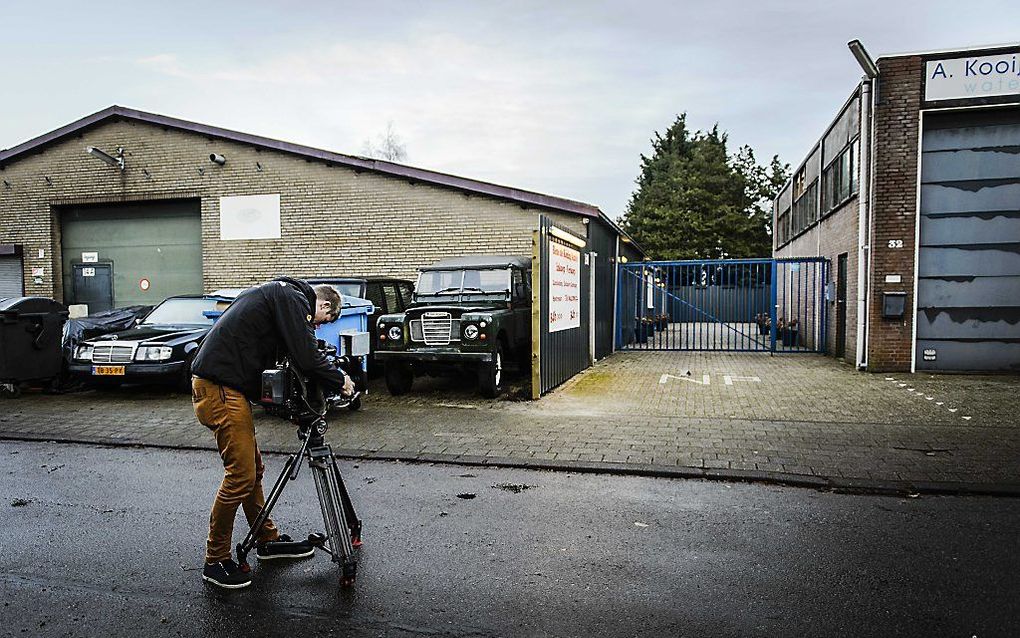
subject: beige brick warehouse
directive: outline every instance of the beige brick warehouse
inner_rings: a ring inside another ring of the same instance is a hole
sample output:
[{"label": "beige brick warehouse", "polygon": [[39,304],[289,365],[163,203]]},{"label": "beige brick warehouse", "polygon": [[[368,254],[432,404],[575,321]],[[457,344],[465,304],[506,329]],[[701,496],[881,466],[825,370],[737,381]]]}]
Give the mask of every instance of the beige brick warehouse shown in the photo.
[{"label": "beige brick warehouse", "polygon": [[[452,255],[478,253],[531,254],[531,231],[538,227],[539,214],[551,215],[557,224],[584,237],[590,220],[613,226],[595,206],[387,162],[343,155],[115,106],[0,153],[0,245],[22,247],[25,293],[62,299],[60,217],[62,207],[90,204],[188,199],[201,201],[202,279],[205,290],[250,285],[283,273],[301,277],[336,275],[391,275],[411,277],[419,266]],[[222,196],[280,194],[280,239],[220,240],[219,205]],[[112,153],[119,147],[124,148],[125,171],[105,164],[84,153],[87,145]],[[221,167],[209,160],[213,152],[228,159]],[[32,274],[41,267],[41,278]]]}]

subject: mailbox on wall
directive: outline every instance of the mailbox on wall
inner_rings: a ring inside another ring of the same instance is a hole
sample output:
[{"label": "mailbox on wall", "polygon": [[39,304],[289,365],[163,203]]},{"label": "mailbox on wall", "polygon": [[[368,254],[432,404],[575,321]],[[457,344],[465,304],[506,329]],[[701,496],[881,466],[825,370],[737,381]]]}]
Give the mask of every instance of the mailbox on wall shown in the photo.
[{"label": "mailbox on wall", "polygon": [[883,305],[882,314],[883,318],[903,319],[905,312],[906,292],[885,292],[883,295]]}]

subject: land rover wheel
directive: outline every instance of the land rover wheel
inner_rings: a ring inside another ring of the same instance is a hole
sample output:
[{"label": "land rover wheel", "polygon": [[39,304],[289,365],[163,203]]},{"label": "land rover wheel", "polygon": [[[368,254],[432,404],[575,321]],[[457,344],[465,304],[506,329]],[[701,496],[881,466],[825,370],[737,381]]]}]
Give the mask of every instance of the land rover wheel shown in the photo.
[{"label": "land rover wheel", "polygon": [[492,362],[481,364],[479,368],[479,389],[482,395],[487,398],[495,398],[501,395],[504,389],[504,375],[505,351],[502,343],[498,343]]},{"label": "land rover wheel", "polygon": [[406,364],[394,362],[388,362],[385,366],[385,379],[387,388],[390,394],[394,396],[403,395],[410,391],[413,384],[414,375],[410,367]]}]

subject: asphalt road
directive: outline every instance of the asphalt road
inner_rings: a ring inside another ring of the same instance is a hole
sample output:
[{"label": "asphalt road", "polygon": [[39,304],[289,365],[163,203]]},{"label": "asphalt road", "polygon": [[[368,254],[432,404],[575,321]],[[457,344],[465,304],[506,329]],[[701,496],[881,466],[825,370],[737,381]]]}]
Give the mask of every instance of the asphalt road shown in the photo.
[{"label": "asphalt road", "polygon": [[[0,441],[0,635],[11,636],[470,636],[1010,636],[1020,633],[1020,500],[982,497],[900,498],[838,494],[758,485],[377,462],[341,463],[366,528],[357,584],[349,591],[338,588],[338,571],[325,557],[254,567],[255,584],[245,590],[227,593],[205,584],[199,577],[209,504],[221,474],[216,453]],[[284,531],[299,536],[322,528],[307,470],[284,496],[276,517]],[[268,457],[269,474],[275,476],[284,459]]]}]

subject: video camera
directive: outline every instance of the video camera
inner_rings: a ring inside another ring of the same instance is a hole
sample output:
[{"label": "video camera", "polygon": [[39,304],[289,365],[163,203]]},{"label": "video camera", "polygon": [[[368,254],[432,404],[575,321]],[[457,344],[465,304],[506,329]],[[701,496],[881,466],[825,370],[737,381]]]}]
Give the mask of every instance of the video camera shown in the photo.
[{"label": "video camera", "polygon": [[342,407],[356,410],[360,408],[365,381],[360,357],[339,355],[336,347],[319,339],[316,345],[331,366],[343,372],[354,381],[355,389],[353,395],[326,394],[316,381],[304,375],[292,365],[288,357],[281,358],[276,368],[264,370],[262,374],[262,389],[260,403],[268,413],[288,420],[300,426],[306,426],[321,418],[331,409]]}]

